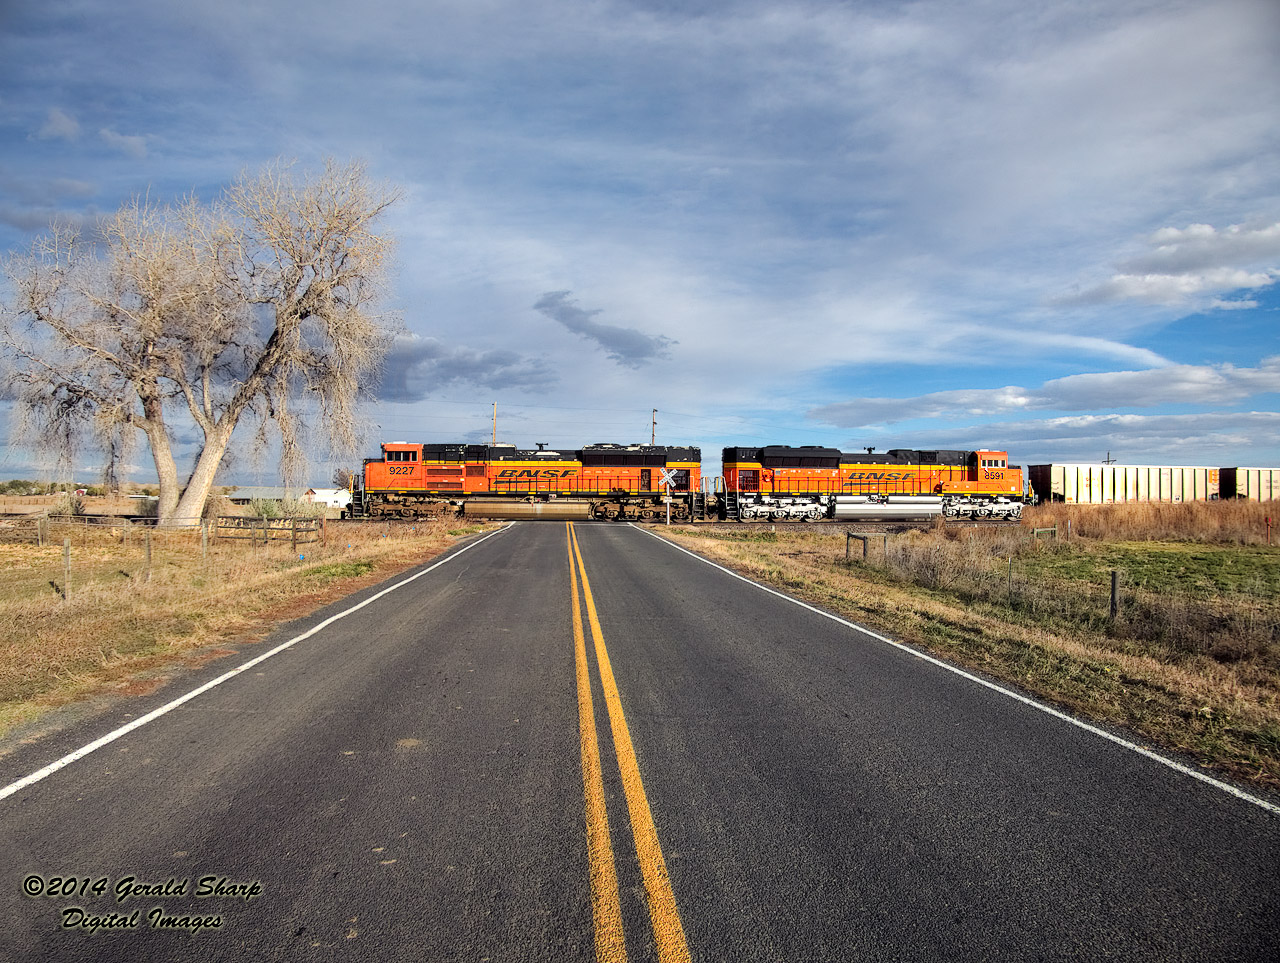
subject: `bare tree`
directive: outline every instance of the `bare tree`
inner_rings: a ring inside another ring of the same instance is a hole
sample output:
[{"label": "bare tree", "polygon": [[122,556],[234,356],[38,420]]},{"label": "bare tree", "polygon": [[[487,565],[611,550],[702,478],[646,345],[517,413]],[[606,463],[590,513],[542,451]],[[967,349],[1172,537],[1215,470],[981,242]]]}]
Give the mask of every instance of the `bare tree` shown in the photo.
[{"label": "bare tree", "polygon": [[[363,166],[328,163],[319,175],[295,178],[289,166],[274,166],[257,175],[240,177],[216,204],[204,205],[193,199],[165,207],[134,200],[101,226],[102,242],[92,245],[70,228],[56,226],[26,254],[5,261],[13,299],[0,313],[0,348],[6,357],[5,387],[15,402],[15,440],[34,443],[63,464],[88,440],[105,451],[108,477],[130,453],[140,431],[148,443],[160,483],[159,516],[163,523],[198,519],[237,426],[252,423],[259,446],[278,434],[285,478],[299,480],[309,415],[322,421],[330,449],[350,452],[356,445],[357,399],[388,349],[396,325],[376,311],[392,248],[389,238],[374,232],[375,222],[398,195],[368,182]],[[174,453],[175,433],[192,427],[203,437],[186,483],[181,485]]]}]

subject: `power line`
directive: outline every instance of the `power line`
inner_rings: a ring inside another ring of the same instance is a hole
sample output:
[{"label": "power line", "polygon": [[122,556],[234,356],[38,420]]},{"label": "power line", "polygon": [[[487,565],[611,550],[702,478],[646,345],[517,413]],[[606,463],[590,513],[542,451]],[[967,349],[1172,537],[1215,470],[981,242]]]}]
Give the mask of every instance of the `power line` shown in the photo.
[{"label": "power line", "polygon": [[[747,420],[738,415],[728,414],[706,414],[658,409],[658,413],[668,419],[675,418],[690,419],[692,423],[680,426],[687,428],[702,428],[707,431],[721,430],[742,432],[763,430],[796,433],[829,435],[833,434],[848,435],[848,429],[802,425],[780,425]],[[537,404],[499,403],[499,416],[504,410],[586,411],[650,415],[653,409],[553,405]],[[484,411],[488,421],[487,403],[446,399],[434,399],[422,403],[427,405],[444,404],[468,406]],[[453,417],[466,417],[461,414],[457,416],[441,415],[407,415],[403,416],[417,423],[425,421],[446,421]],[[635,427],[632,422],[609,421],[592,423],[591,428]],[[545,421],[540,423],[550,426],[568,425],[584,427],[579,421]],[[714,429],[716,424],[723,425],[724,429]]]}]

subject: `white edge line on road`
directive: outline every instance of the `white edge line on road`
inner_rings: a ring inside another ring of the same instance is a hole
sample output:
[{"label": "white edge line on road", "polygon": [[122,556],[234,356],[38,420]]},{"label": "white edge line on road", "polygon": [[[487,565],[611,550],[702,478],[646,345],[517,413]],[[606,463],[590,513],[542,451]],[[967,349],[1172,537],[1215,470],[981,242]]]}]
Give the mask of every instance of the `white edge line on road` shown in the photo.
[{"label": "white edge line on road", "polygon": [[457,558],[462,554],[510,527],[510,525],[482,537],[424,569],[380,591],[359,603],[326,619],[307,631],[246,662],[234,669],[190,691],[168,703],[103,736],[46,766],[0,789],[0,800],[10,796],[39,781],[136,729],[151,722],[187,702],[321,631],[336,622]]},{"label": "white edge line on road", "polygon": [[733,577],[773,595],[854,630],[873,639],[894,647],[906,653],[1086,731],[1180,773],[1191,777],[1279,816],[1280,806],[1250,794],[1236,787],[1159,754],[1043,703],[997,684],[831,613],[818,608],[733,571],[681,546],[658,534],[644,529],[637,529],[680,551]]}]

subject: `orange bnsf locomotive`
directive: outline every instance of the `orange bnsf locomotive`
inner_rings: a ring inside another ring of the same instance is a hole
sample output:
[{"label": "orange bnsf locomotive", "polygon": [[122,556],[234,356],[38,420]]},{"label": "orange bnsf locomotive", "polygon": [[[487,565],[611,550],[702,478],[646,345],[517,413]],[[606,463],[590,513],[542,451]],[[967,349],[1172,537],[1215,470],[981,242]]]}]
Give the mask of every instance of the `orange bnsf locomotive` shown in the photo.
[{"label": "orange bnsf locomotive", "polygon": [[723,452],[724,493],[720,497],[720,517],[814,520],[818,518],[885,517],[920,514],[1019,517],[1022,509],[1023,477],[1021,469],[1009,465],[1007,452],[990,450],[969,451],[892,449],[883,454],[840,452],[837,448],[769,446],[761,448],[725,448]]},{"label": "orange bnsf locomotive", "polygon": [[456,510],[485,515],[501,507],[515,516],[553,516],[551,509],[584,517],[627,520],[665,516],[669,505],[672,518],[691,519],[696,495],[701,491],[701,451],[695,447],[599,444],[568,451],[518,449],[510,445],[393,443],[382,444],[382,458],[365,460],[362,477],[355,479],[352,514],[373,517],[414,517]]}]

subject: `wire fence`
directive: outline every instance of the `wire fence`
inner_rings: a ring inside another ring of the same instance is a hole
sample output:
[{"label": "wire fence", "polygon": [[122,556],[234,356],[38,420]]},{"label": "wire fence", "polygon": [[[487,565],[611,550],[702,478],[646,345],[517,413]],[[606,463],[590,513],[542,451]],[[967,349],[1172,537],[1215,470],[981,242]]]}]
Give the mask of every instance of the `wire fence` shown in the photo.
[{"label": "wire fence", "polygon": [[1226,664],[1252,658],[1280,665],[1280,611],[1263,575],[1241,583],[1237,591],[1224,592],[1197,584],[1193,579],[1147,588],[1121,563],[1084,575],[1070,577],[1050,572],[1042,559],[1064,549],[1054,528],[1030,531],[984,532],[982,537],[953,540],[935,537],[876,537],[847,532],[842,564],[859,564],[878,569],[925,588],[944,591],[968,602],[985,603],[1060,630],[1069,628],[1102,633],[1112,638],[1157,646],[1180,655],[1206,655]]},{"label": "wire fence", "polygon": [[206,546],[209,539],[247,539],[254,543],[289,542],[293,546],[323,541],[327,533],[327,520],[321,516],[275,518],[235,516],[219,516],[214,519],[200,519],[171,521],[159,527],[155,518],[133,518],[118,516],[78,515],[59,515],[40,513],[0,519],[0,544],[33,544],[43,548],[62,533],[80,531],[115,532],[127,542],[131,533],[136,540],[146,538],[150,534],[167,537],[178,535],[199,535]]},{"label": "wire fence", "polygon": [[42,516],[0,519],[0,572],[10,601],[52,595],[64,602],[77,598],[84,602],[86,591],[110,605],[110,591],[146,585],[153,590],[156,583],[188,580],[214,592],[249,573],[328,563],[346,558],[368,546],[429,537],[429,527],[414,523],[367,523],[330,521],[317,517],[271,519],[229,516],[208,519],[196,525],[158,527],[132,524],[126,519],[88,520],[81,516]]}]

